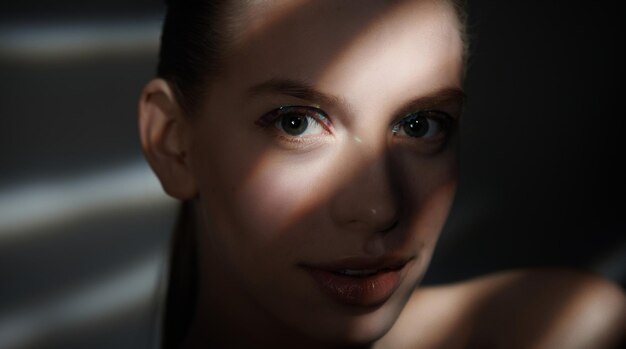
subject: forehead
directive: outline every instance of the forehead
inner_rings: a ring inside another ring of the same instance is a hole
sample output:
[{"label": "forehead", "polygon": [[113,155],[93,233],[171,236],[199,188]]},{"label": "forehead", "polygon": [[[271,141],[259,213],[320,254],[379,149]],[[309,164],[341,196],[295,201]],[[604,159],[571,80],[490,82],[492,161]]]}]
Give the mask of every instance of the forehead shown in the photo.
[{"label": "forehead", "polygon": [[267,79],[287,77],[306,81],[317,86],[326,86],[330,92],[352,91],[358,94],[359,87],[375,85],[383,87],[391,81],[397,88],[422,85],[434,89],[461,84],[462,46],[456,14],[451,4],[444,0],[275,0],[271,1],[250,0],[242,6],[233,27],[232,56],[226,69],[239,76],[238,82],[260,82]]}]

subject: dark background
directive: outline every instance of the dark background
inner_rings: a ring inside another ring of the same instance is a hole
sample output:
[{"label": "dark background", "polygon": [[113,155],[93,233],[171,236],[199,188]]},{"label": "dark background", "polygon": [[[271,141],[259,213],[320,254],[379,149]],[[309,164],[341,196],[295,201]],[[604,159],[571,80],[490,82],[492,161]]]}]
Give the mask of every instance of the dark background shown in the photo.
[{"label": "dark background", "polygon": [[470,31],[472,35],[472,54],[466,88],[469,96],[463,127],[462,178],[458,200],[428,276],[432,281],[445,281],[505,268],[536,266],[573,266],[601,272],[626,285],[626,232],[624,194],[624,104],[624,24],[616,3],[537,1],[511,2],[470,1]]},{"label": "dark background", "polygon": [[[43,325],[31,320],[21,338],[11,326],[28,314],[53,316],[51,305],[83,293],[86,286],[123,278],[129,266],[144,265],[147,256],[163,250],[170,229],[175,205],[167,199],[151,196],[159,187],[141,158],[136,129],[136,100],[142,85],[154,74],[162,3],[155,0],[114,1],[23,1],[0,4],[0,268],[0,347],[19,347],[38,338],[55,338],[57,331],[61,347],[136,348],[148,345],[158,262],[145,272],[153,276],[135,289],[142,290],[131,313],[126,305],[99,317],[98,312],[68,321],[65,331],[48,329],[64,322],[53,320]],[[626,287],[626,241],[624,217],[624,107],[624,21],[617,2],[496,1],[469,1],[471,51],[466,89],[469,96],[462,126],[462,177],[457,199],[424,283],[450,282],[503,269],[544,266],[565,266],[590,270],[605,275]],[[98,204],[98,195],[114,193],[107,203],[116,202],[112,179],[131,173],[146,179],[145,198],[128,204],[128,197],[119,193],[119,205]],[[36,217],[64,206],[60,219]],[[72,321],[91,324],[86,329],[72,332]],[[56,189],[53,201],[39,192]],[[62,46],[68,36],[75,46]],[[74,190],[79,181],[85,190]],[[138,38],[129,41],[131,31]],[[25,218],[16,219],[19,211]]]}]

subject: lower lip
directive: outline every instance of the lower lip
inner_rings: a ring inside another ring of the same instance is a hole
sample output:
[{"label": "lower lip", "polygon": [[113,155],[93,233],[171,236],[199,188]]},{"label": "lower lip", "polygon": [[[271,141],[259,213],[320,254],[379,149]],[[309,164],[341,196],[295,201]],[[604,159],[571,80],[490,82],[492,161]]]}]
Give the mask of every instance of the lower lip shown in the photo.
[{"label": "lower lip", "polygon": [[348,276],[318,269],[307,269],[323,292],[335,300],[346,305],[368,307],[381,305],[389,299],[399,286],[402,279],[402,272],[405,266],[399,269],[382,271],[372,275],[359,277],[357,276]]}]

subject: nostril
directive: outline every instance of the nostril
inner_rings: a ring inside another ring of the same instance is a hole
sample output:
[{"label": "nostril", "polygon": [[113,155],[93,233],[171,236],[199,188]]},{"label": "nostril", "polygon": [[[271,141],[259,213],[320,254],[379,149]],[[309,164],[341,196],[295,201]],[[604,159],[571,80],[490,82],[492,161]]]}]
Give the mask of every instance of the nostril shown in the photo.
[{"label": "nostril", "polygon": [[385,228],[378,231],[380,233],[386,233],[394,229],[398,226],[399,222],[399,219],[395,219],[390,225]]}]

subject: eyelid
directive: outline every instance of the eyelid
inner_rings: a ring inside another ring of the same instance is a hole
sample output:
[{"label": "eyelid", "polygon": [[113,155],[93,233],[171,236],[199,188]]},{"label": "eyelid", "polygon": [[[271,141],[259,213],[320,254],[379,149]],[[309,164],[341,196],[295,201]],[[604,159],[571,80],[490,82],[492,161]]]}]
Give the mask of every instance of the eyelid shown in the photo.
[{"label": "eyelid", "polygon": [[451,123],[456,119],[448,113],[440,110],[434,109],[424,109],[409,113],[405,115],[401,118],[393,122],[392,127],[392,132],[395,134],[400,131],[400,129],[408,120],[421,114],[428,114],[427,117],[433,118],[433,114],[437,121],[442,122],[442,126],[445,128],[449,127]]},{"label": "eyelid", "polygon": [[290,112],[301,112],[302,114],[313,118],[321,124],[326,130],[330,131],[332,127],[332,124],[328,116],[328,114],[318,107],[314,106],[289,105],[285,105],[270,111],[262,115],[255,123],[259,126],[266,127],[274,124],[278,118]]}]

